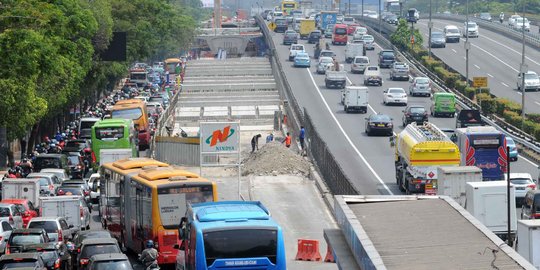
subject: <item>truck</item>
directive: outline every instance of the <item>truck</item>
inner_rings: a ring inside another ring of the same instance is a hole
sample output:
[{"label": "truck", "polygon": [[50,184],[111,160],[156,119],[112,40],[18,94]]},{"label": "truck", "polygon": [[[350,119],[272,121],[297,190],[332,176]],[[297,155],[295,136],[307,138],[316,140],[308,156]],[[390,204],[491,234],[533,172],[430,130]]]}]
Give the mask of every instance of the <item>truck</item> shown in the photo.
[{"label": "truck", "polygon": [[345,52],[345,59],[346,63],[351,63],[355,56],[365,56],[365,52],[363,43],[349,43],[346,45]]},{"label": "truck", "polygon": [[133,155],[132,149],[100,149],[100,158],[99,162],[100,166],[106,163],[108,163],[123,159],[129,158],[133,157],[132,153]]},{"label": "truck", "polygon": [[538,269],[540,269],[540,220],[518,220],[517,227],[517,238],[516,251],[522,256],[526,259]]},{"label": "truck", "polygon": [[437,195],[443,195],[448,196],[463,206],[465,201],[466,191],[466,183],[471,182],[482,182],[482,171],[480,168],[473,166],[443,166],[439,167],[437,173],[438,177],[437,186],[438,184]]},{"label": "truck", "polygon": [[459,149],[444,132],[432,123],[426,122],[420,125],[416,123],[412,123],[406,126],[396,137],[391,140],[391,146],[395,146],[395,168],[396,182],[400,190],[407,194],[416,193],[424,193],[430,195],[435,195],[437,191],[438,167],[443,166],[459,166],[460,162],[460,153]]},{"label": "truck", "polygon": [[312,31],[316,29],[315,19],[300,19],[300,24],[299,31],[301,40],[302,39],[306,39]]},{"label": "truck", "polygon": [[23,178],[19,179],[15,178],[13,179],[4,179],[2,182],[2,199],[26,199],[32,202],[36,208],[39,206],[40,188],[40,179],[36,178]]},{"label": "truck", "polygon": [[336,11],[321,11],[318,18],[319,19],[318,23],[318,27],[321,31],[325,31],[327,29],[327,25],[332,24],[336,24],[337,22],[337,18],[338,12]]},{"label": "truck", "polygon": [[40,205],[40,210],[41,216],[46,217],[64,217],[68,224],[72,229],[71,233],[74,234],[83,227],[80,215],[80,204],[81,196],[57,196],[53,197],[39,197]]},{"label": "truck", "polygon": [[367,87],[359,86],[347,86],[342,92],[342,103],[344,107],[344,112],[348,113],[352,111],[358,111],[362,113],[367,113],[368,107],[369,95],[369,91]]},{"label": "truck", "polygon": [[515,234],[517,226],[517,221],[515,195],[515,188],[512,184],[510,187],[510,201],[507,200],[507,181],[485,181],[483,182],[468,182],[466,188],[466,199],[464,207],[469,213],[477,219],[489,229],[503,240],[507,238],[508,223],[507,212],[507,204],[510,203],[510,225],[511,235]]},{"label": "truck", "polygon": [[130,82],[136,83],[138,87],[140,87],[144,86],[149,82],[148,77],[148,71],[142,68],[132,68],[134,69],[130,69],[129,74],[130,72],[130,76],[129,78]]},{"label": "truck", "polygon": [[326,72],[325,81],[325,85],[328,89],[329,88],[333,87],[343,89],[345,88],[346,82],[347,76],[346,78],[347,73],[344,68],[345,67],[341,64],[339,65],[339,69],[334,68],[334,65],[330,64],[329,64],[327,69]]}]

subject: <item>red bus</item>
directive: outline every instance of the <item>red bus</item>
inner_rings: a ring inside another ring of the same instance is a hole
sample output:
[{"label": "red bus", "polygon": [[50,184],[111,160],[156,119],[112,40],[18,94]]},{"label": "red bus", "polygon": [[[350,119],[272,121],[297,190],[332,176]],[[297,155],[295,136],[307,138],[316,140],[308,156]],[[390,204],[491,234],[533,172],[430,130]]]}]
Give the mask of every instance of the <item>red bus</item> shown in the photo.
[{"label": "red bus", "polygon": [[335,45],[340,44],[344,45],[347,44],[348,38],[348,36],[347,25],[343,24],[336,24],[333,29],[332,34],[332,44]]}]

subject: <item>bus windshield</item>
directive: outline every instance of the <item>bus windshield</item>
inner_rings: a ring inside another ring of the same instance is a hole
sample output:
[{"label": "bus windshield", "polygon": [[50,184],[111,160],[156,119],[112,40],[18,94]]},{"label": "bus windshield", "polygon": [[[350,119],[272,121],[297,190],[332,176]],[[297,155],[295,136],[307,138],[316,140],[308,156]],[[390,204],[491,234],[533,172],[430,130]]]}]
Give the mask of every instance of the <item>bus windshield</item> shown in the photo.
[{"label": "bus windshield", "polygon": [[130,79],[133,80],[146,80],[147,78],[147,74],[145,73],[131,73],[130,75]]},{"label": "bus windshield", "polygon": [[207,266],[212,265],[216,259],[241,258],[267,257],[273,264],[276,264],[277,254],[277,230],[273,229],[264,229],[240,229],[217,231],[203,231],[204,247],[206,258]]},{"label": "bus windshield", "polygon": [[115,140],[122,139],[124,136],[124,127],[104,127],[102,128],[95,128],[96,138],[96,139],[103,140]]},{"label": "bus windshield", "polygon": [[173,229],[177,228],[181,217],[186,213],[186,202],[194,203],[207,202],[213,202],[213,194],[212,185],[206,185],[202,186],[199,184],[198,186],[194,186],[170,187],[158,188],[158,195],[161,220],[165,229]]},{"label": "bus windshield", "polygon": [[131,108],[133,109],[117,110],[112,111],[112,118],[132,119],[133,120],[139,119],[142,115],[142,110],[139,108]]},{"label": "bus windshield", "polygon": [[346,28],[335,28],[335,34],[342,35],[348,34],[347,33],[347,32]]}]

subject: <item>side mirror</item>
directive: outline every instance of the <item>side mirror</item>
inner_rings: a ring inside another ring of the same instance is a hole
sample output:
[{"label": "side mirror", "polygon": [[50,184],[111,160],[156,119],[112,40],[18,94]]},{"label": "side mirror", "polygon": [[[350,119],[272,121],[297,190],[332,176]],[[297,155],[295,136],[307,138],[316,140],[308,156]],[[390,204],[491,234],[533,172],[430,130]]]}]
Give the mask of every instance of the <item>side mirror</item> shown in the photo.
[{"label": "side mirror", "polygon": [[74,228],[73,224],[71,224],[67,227],[71,229],[72,228]]}]

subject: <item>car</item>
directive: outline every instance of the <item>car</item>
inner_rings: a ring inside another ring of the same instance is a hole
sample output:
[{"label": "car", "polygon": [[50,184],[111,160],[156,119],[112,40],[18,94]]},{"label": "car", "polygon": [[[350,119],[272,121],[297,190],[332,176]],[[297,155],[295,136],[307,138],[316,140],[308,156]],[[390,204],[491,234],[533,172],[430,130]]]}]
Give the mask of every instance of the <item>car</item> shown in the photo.
[{"label": "car", "polygon": [[0,253],[5,253],[6,244],[14,228],[12,226],[8,221],[4,220],[0,220]]},{"label": "car", "polygon": [[76,140],[71,140],[67,141],[63,149],[62,150],[63,153],[74,152],[78,152],[82,151],[86,148],[90,147],[90,143],[87,140],[83,139],[74,139]]},{"label": "car", "polygon": [[283,36],[283,45],[289,45],[293,44],[298,43],[298,33],[293,30],[286,30]]},{"label": "car", "polygon": [[389,88],[383,92],[383,103],[384,105],[395,104],[402,104],[407,105],[408,100],[407,99],[407,95],[404,89],[402,88]]},{"label": "car", "polygon": [[512,25],[510,26],[516,30],[521,31],[525,28],[525,31],[529,32],[530,30],[530,23],[528,19],[527,18],[519,17],[514,20]]},{"label": "car", "polygon": [[431,90],[432,85],[431,80],[427,77],[416,77],[411,80],[411,84],[409,87],[409,95],[414,96],[420,95],[429,97],[431,94],[432,88]]},{"label": "car", "polygon": [[353,33],[355,33],[356,28],[361,26],[358,25],[360,24],[354,23],[352,23],[347,25],[347,34],[349,35],[353,35]]},{"label": "car", "polygon": [[70,168],[71,174],[71,178],[74,179],[82,179],[85,169],[84,158],[80,152],[70,152],[68,156],[68,164]]},{"label": "car", "polygon": [[26,228],[27,225],[30,220],[34,217],[40,216],[39,215],[39,209],[35,208],[33,204],[30,200],[26,199],[7,199],[0,201],[0,203],[13,204],[15,204],[18,209],[22,214],[23,225],[22,228]]},{"label": "car", "polygon": [[393,120],[390,116],[383,114],[371,114],[369,117],[365,118],[366,122],[365,127],[365,133],[369,136],[370,136],[376,133],[381,133],[389,136],[393,135]]},{"label": "car", "polygon": [[331,38],[332,36],[332,31],[335,25],[336,24],[328,24],[324,30],[324,37],[327,38]]},{"label": "car", "polygon": [[113,237],[110,232],[103,230],[98,230],[96,231],[78,231],[75,235],[72,241],[73,244],[71,250],[70,248],[70,252],[72,260],[72,265],[76,265],[77,264],[76,259],[81,247],[82,243],[85,239],[107,238],[113,238]]},{"label": "car", "polygon": [[355,23],[355,21],[353,17],[344,17],[343,19],[343,23],[349,25]]},{"label": "car", "polygon": [[520,15],[514,14],[515,15],[511,15],[508,20],[509,27],[510,26],[512,27],[515,23],[516,19],[521,18],[521,16]]},{"label": "car", "polygon": [[31,229],[17,229],[13,230],[7,242],[6,247],[6,251],[5,249],[6,254],[17,253],[21,252],[24,245],[31,244],[46,243],[51,242],[45,229],[41,228],[35,228]]},{"label": "car", "polygon": [[[527,192],[530,190],[535,190],[537,189],[536,184],[533,180],[531,174],[527,173],[510,173],[510,182],[515,188],[515,193],[516,205],[519,204],[523,203],[524,200]],[[505,179],[508,179],[506,173],[505,175]]]},{"label": "car", "polygon": [[55,174],[51,173],[31,173],[26,177],[28,178],[32,178],[39,179],[40,189],[40,194],[51,196],[55,194],[58,188],[61,184],[61,182]]},{"label": "car", "polygon": [[40,171],[40,173],[52,173],[56,175],[60,181],[61,182],[65,181],[70,179],[70,176],[66,174],[66,173],[63,169],[45,168]]},{"label": "car", "polygon": [[90,190],[90,198],[91,202],[97,204],[100,196],[100,174],[98,173],[92,173],[89,178],[88,183]]},{"label": "car", "polygon": [[47,269],[45,264],[42,258],[39,253],[19,253],[15,254],[2,255],[0,258],[0,269],[4,270],[5,269],[16,269],[21,267],[25,267],[25,269],[43,270]]},{"label": "car", "polygon": [[375,49],[374,44],[374,37],[371,35],[363,34],[365,35],[362,35],[361,39],[364,44],[366,50],[373,50]]},{"label": "car", "polygon": [[366,35],[368,31],[366,27],[357,26],[354,31],[353,35],[353,39],[359,39],[364,35]]},{"label": "car", "polygon": [[317,73],[320,74],[325,74],[327,67],[327,65],[332,64],[333,60],[331,57],[320,57],[317,66]]},{"label": "car", "polygon": [[305,52],[305,48],[303,44],[293,44],[290,46],[289,53],[289,61],[293,61],[294,59],[294,58],[298,52]]},{"label": "car", "polygon": [[112,269],[125,270],[133,270],[128,258],[125,254],[119,253],[111,253],[107,254],[100,254],[92,256],[89,261],[88,265],[88,269],[95,270],[108,270]]},{"label": "car", "polygon": [[77,265],[79,270],[88,269],[85,267],[89,264],[89,260],[92,256],[100,254],[118,253],[122,253],[117,240],[113,238],[94,238],[92,239],[87,239],[82,242],[79,254],[77,256]]},{"label": "car", "polygon": [[407,12],[407,16],[406,18],[407,22],[416,23],[419,19],[419,12],[418,10],[414,8],[409,8]]},{"label": "car", "polygon": [[432,32],[430,42],[432,48],[436,48],[440,47],[445,48],[446,46],[446,38],[443,32]]},{"label": "car", "polygon": [[382,86],[383,82],[381,72],[379,67],[377,66],[367,66],[364,72],[364,85],[368,86],[369,85],[377,85]]},{"label": "car", "polygon": [[492,22],[492,18],[491,14],[487,13],[480,13],[480,16],[479,14],[480,19]]},{"label": "car", "polygon": [[297,53],[294,59],[294,67],[305,67],[310,68],[311,64],[309,55],[305,52],[300,52],[298,53]]},{"label": "car", "polygon": [[73,225],[68,225],[68,224],[64,217],[35,217],[28,223],[27,228],[30,229],[39,228],[43,228],[47,233],[51,242],[61,242],[65,239],[72,239]]},{"label": "car", "polygon": [[540,219],[540,190],[535,189],[531,189],[526,192],[524,201],[522,205],[521,218],[522,219]]},{"label": "car", "polygon": [[446,42],[448,43],[452,42],[459,43],[460,41],[461,34],[459,29],[457,26],[453,25],[448,25],[444,27],[443,34],[444,32]]},{"label": "car", "polygon": [[64,243],[58,243],[51,242],[47,243],[33,244],[24,245],[23,248],[22,253],[39,253],[44,263],[48,270],[67,270],[72,269],[71,264],[71,257]]},{"label": "car", "polygon": [[526,91],[530,90],[537,91],[540,89],[540,78],[536,72],[532,71],[527,71],[529,72],[525,73],[524,79],[525,85],[523,88],[522,83],[523,85],[522,73],[518,73],[517,83],[517,89],[518,91],[522,91],[524,87],[525,92]]},{"label": "car", "polygon": [[506,144],[510,149],[509,153],[509,157],[510,161],[517,161],[518,157],[518,153],[517,146],[515,142],[511,137],[507,136],[506,137]]},{"label": "car", "polygon": [[399,20],[398,16],[394,14],[390,14],[386,19],[386,22],[390,24],[397,25],[398,25]]},{"label": "car", "polygon": [[308,43],[312,44],[317,43],[320,39],[322,35],[322,32],[319,30],[313,30],[315,31],[311,31],[308,37]]},{"label": "car", "polygon": [[42,169],[47,168],[53,168],[64,169],[67,175],[70,175],[70,168],[69,168],[67,156],[63,154],[41,154],[36,156],[33,162],[34,173],[35,172],[40,172]]},{"label": "car", "polygon": [[465,37],[479,37],[479,28],[476,22],[470,21],[468,22],[464,22],[464,26],[463,35]]},{"label": "car", "polygon": [[82,179],[71,179],[63,182],[62,185],[63,186],[80,185],[84,192],[84,196],[89,196],[90,186],[89,188],[88,182]]},{"label": "car", "polygon": [[364,74],[364,73],[366,69],[368,65],[369,67],[370,62],[369,58],[365,56],[355,56],[351,64],[351,73],[359,73]]},{"label": "car", "polygon": [[393,50],[383,50],[379,52],[378,59],[378,63],[379,67],[383,68],[385,68],[383,67],[390,68],[395,61],[395,54]]},{"label": "car", "polygon": [[390,72],[390,79],[394,81],[399,79],[402,80],[409,80],[409,67],[406,63],[402,62],[394,62],[392,65]]},{"label": "car", "polygon": [[0,220],[5,221],[6,221],[14,228],[19,228],[17,229],[23,228],[23,224],[24,224],[22,216],[24,214],[20,211],[23,210],[16,205],[17,204],[9,203],[0,203]]},{"label": "car", "polygon": [[330,50],[321,50],[320,55],[319,53],[319,58],[322,57],[331,57],[331,58],[335,56],[336,56],[335,52],[334,52]]},{"label": "car", "polygon": [[424,123],[424,122],[428,122],[428,113],[425,107],[420,105],[410,105],[404,110],[403,111],[402,123],[403,127],[405,127],[409,124],[415,122],[420,125]]}]

